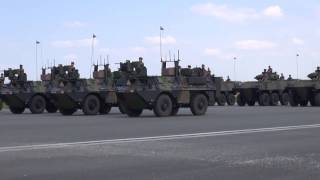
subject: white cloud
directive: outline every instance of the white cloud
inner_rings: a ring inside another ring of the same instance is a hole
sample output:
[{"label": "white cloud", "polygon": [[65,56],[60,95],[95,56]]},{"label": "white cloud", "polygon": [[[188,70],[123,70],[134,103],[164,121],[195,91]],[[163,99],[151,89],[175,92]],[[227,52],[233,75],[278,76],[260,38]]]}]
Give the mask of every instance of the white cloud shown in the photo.
[{"label": "white cloud", "polygon": [[[51,46],[55,48],[76,48],[91,47],[92,45],[92,38],[85,38],[87,39],[71,40],[63,40],[55,41],[51,42]],[[95,40],[95,46],[98,42],[98,40]]]},{"label": "white cloud", "polygon": [[207,48],[204,50],[204,54],[207,56],[217,56],[221,54],[221,50],[216,48]]},{"label": "white cloud", "polygon": [[273,48],[277,46],[278,45],[274,43],[269,41],[250,40],[245,40],[243,41],[239,41],[235,43],[236,48],[243,50],[256,50],[269,49]]},{"label": "white cloud", "polygon": [[[164,36],[166,37],[162,37],[162,44],[166,45],[171,44],[176,44],[177,42],[175,38],[171,36]],[[144,39],[146,43],[153,44],[159,44],[160,42],[160,36],[153,36],[151,37],[145,37],[145,39]]]},{"label": "white cloud", "polygon": [[69,22],[65,22],[64,24],[64,27],[69,28],[81,28],[86,26],[87,24],[83,22],[77,21],[73,21]]},{"label": "white cloud", "polygon": [[280,7],[276,5],[268,7],[261,12],[256,11],[258,10],[247,8],[232,8],[227,5],[219,5],[212,3],[206,3],[204,4],[198,4],[191,7],[191,10],[193,13],[205,16],[211,16],[216,18],[219,19],[231,22],[241,22],[246,20],[255,19],[259,19],[263,17],[279,17],[283,16],[283,13]]},{"label": "white cloud", "polygon": [[304,40],[303,40],[299,38],[295,37],[292,39],[292,43],[296,45],[303,45],[304,44]]},{"label": "white cloud", "polygon": [[268,7],[263,11],[263,15],[269,17],[280,17],[284,16],[284,14],[281,8],[279,7],[281,6],[275,5],[273,6]]}]

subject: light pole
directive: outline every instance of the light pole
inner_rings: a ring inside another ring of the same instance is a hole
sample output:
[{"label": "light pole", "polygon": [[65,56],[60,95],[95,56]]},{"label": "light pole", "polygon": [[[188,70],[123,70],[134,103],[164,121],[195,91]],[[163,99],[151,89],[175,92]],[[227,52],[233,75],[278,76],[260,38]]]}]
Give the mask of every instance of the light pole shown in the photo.
[{"label": "light pole", "polygon": [[296,74],[298,80],[299,78],[299,64],[298,59],[300,56],[301,55],[297,53],[296,56]]},{"label": "light pole", "polygon": [[161,25],[160,28],[160,53],[161,63],[163,61],[162,48],[162,31],[164,31],[164,29]]},{"label": "light pole", "polygon": [[89,71],[90,75],[90,80],[92,76],[91,77],[91,73],[92,67],[94,63],[94,48],[96,36],[95,34],[92,35],[92,39],[91,54],[91,59],[90,72]]},{"label": "light pole", "polygon": [[234,62],[234,79],[236,82],[236,63],[237,57],[235,57],[233,58]]},{"label": "light pole", "polygon": [[36,53],[35,51],[36,55],[35,59],[36,61],[36,75],[35,76],[37,77],[35,78],[37,82],[38,80],[38,45],[41,43],[38,41],[36,41],[36,45],[35,49]]}]

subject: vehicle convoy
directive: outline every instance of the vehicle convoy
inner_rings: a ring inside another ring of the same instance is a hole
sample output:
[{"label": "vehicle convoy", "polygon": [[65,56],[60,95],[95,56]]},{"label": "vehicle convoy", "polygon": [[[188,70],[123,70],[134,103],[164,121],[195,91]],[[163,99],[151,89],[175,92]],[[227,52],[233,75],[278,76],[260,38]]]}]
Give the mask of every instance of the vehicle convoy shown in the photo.
[{"label": "vehicle convoy", "polygon": [[295,82],[292,80],[285,80],[283,75],[279,76],[276,72],[272,72],[272,68],[271,70],[270,66],[268,71],[265,69],[263,73],[255,77],[256,81],[246,82],[242,82],[238,89],[239,93],[237,97],[237,102],[239,106],[245,106],[246,104],[249,106],[254,106],[257,101],[260,106],[277,106],[280,100],[281,105],[288,105],[289,101],[288,85]]},{"label": "vehicle convoy", "polygon": [[[169,116],[173,116],[177,114],[180,108],[190,108],[193,115],[203,115],[206,113],[208,106],[213,106],[215,103],[215,97],[217,92],[216,79],[222,79],[212,76],[210,70],[206,70],[204,67],[200,68],[191,68],[191,65],[187,68],[181,68],[179,65],[180,60],[170,61],[162,61],[162,76],[147,76],[147,69],[144,65],[142,57],[137,61],[131,62],[129,61],[120,64],[120,74],[122,74],[122,78],[116,80],[117,91],[117,95],[120,106],[122,106],[126,114],[131,117],[137,117],[141,115],[144,109],[153,110],[155,115],[159,117]],[[167,67],[167,63],[172,62],[174,63],[174,67]]]},{"label": "vehicle convoy", "polygon": [[3,85],[0,92],[2,100],[8,105],[11,112],[15,114],[20,114],[24,112],[27,107],[34,114],[38,114],[43,113],[46,109],[50,113],[56,113],[57,109],[53,101],[50,97],[46,92],[46,87],[51,82],[47,81],[27,81],[27,74],[25,73],[22,64],[19,69],[9,69],[4,71],[3,81],[6,78],[8,78],[10,82]]},{"label": "vehicle convoy", "polygon": [[78,109],[82,109],[83,113],[87,115],[108,114],[113,106],[117,106],[117,99],[113,80],[111,71],[108,64],[103,65],[103,69],[99,70],[100,65],[94,65],[93,79],[81,79],[78,70],[74,67],[74,63],[71,63],[71,65],[65,66],[60,65],[54,69],[59,77],[59,83],[55,86],[50,89],[50,93],[54,99],[57,103],[60,113],[64,115],[71,115],[75,113]]},{"label": "vehicle convoy", "polygon": [[308,106],[309,102],[313,106],[320,106],[320,67],[317,67],[317,70],[313,73],[309,74],[308,77],[311,80],[301,80],[295,81],[295,83],[290,84],[288,88],[289,89],[290,103],[291,106],[299,106],[297,105],[304,106]]}]

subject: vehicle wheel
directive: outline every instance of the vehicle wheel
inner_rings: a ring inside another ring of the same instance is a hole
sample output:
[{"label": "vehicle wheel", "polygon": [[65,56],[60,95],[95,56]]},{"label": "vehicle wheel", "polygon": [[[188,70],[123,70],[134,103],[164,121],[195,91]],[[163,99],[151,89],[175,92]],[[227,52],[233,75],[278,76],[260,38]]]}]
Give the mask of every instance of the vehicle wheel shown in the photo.
[{"label": "vehicle wheel", "polygon": [[73,115],[77,110],[76,108],[67,109],[61,108],[59,110],[62,115],[67,116]]},{"label": "vehicle wheel", "polygon": [[109,113],[111,110],[112,106],[108,105],[104,103],[102,103],[100,107],[99,113],[103,115],[109,114]]},{"label": "vehicle wheel", "polygon": [[46,107],[46,102],[45,98],[39,95],[35,95],[37,96],[32,97],[29,103],[29,107],[30,111],[34,114],[42,114],[44,111]]},{"label": "vehicle wheel", "polygon": [[301,100],[299,104],[300,104],[301,107],[305,107],[308,106],[309,101],[307,100]]},{"label": "vehicle wheel", "polygon": [[82,106],[82,110],[85,115],[97,115],[99,111],[101,106],[100,105],[100,101],[98,97],[94,95],[88,95],[85,99]]},{"label": "vehicle wheel", "polygon": [[217,102],[219,106],[225,106],[227,99],[226,101],[226,96],[224,94],[220,94],[222,95],[217,98],[219,100]]},{"label": "vehicle wheel", "polygon": [[10,111],[14,114],[21,114],[25,111],[25,107],[15,107],[9,106]]},{"label": "vehicle wheel", "polygon": [[207,112],[208,104],[208,100],[206,96],[202,94],[197,94],[192,98],[190,106],[191,110],[192,114],[198,116],[203,115]]},{"label": "vehicle wheel", "polygon": [[227,97],[227,104],[230,106],[234,106],[236,101],[235,96],[233,94],[229,94]]},{"label": "vehicle wheel", "polygon": [[50,103],[46,103],[46,109],[48,113],[55,113],[59,110],[58,109],[54,104]]},{"label": "vehicle wheel", "polygon": [[143,110],[144,109],[132,109],[126,108],[125,110],[126,114],[130,117],[138,117],[142,114]]},{"label": "vehicle wheel", "polygon": [[248,106],[255,106],[256,102],[256,100],[254,99],[252,99],[247,102]]},{"label": "vehicle wheel", "polygon": [[296,97],[294,93],[290,92],[292,93],[289,93],[289,102],[292,107],[294,107],[298,106],[298,102]]},{"label": "vehicle wheel", "polygon": [[281,105],[286,106],[289,104],[289,100],[290,98],[288,93],[283,93],[281,96],[280,101]]},{"label": "vehicle wheel", "polygon": [[315,95],[312,95],[309,100],[311,105],[312,106],[316,106],[315,103]]},{"label": "vehicle wheel", "polygon": [[271,106],[277,106],[279,103],[279,97],[278,93],[272,93],[270,98],[270,102]]},{"label": "vehicle wheel", "polygon": [[242,93],[238,94],[237,99],[237,104],[240,106],[245,106],[246,103],[245,98],[243,95],[240,94]]},{"label": "vehicle wheel", "polygon": [[314,105],[316,106],[320,106],[320,93],[319,92],[315,94],[314,99]]},{"label": "vehicle wheel", "polygon": [[268,93],[264,93],[260,95],[259,99],[261,106],[269,106],[270,104],[270,95]]},{"label": "vehicle wheel", "polygon": [[119,109],[120,113],[125,114],[126,114],[125,109],[120,103],[119,105]]},{"label": "vehicle wheel", "polygon": [[0,99],[0,112],[3,108],[3,103]]},{"label": "vehicle wheel", "polygon": [[164,94],[161,94],[157,99],[154,105],[154,114],[159,117],[161,117],[170,116],[173,110],[173,104],[171,99],[168,95]]},{"label": "vehicle wheel", "polygon": [[176,116],[177,115],[179,111],[179,107],[174,107],[171,114],[172,116]]}]

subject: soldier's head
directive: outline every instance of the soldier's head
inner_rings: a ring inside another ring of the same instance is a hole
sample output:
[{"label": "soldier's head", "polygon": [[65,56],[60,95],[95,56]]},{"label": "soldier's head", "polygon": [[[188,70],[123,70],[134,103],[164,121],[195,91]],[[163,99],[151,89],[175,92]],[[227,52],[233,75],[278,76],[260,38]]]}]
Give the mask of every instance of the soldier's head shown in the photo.
[{"label": "soldier's head", "polygon": [[4,78],[4,74],[2,72],[1,74],[1,78]]},{"label": "soldier's head", "polygon": [[202,69],[205,69],[205,65],[203,63],[202,65]]},{"label": "soldier's head", "polygon": [[320,71],[320,67],[318,65],[317,70]]},{"label": "soldier's head", "polygon": [[188,69],[191,69],[191,65],[188,65]]},{"label": "soldier's head", "polygon": [[264,69],[264,73],[265,72],[268,70]]},{"label": "soldier's head", "polygon": [[290,78],[293,76],[289,75],[289,79]]},{"label": "soldier's head", "polygon": [[72,60],[71,65],[71,67],[74,67],[75,64]]},{"label": "soldier's head", "polygon": [[143,62],[143,58],[141,57],[139,57],[139,62],[142,63]]}]

